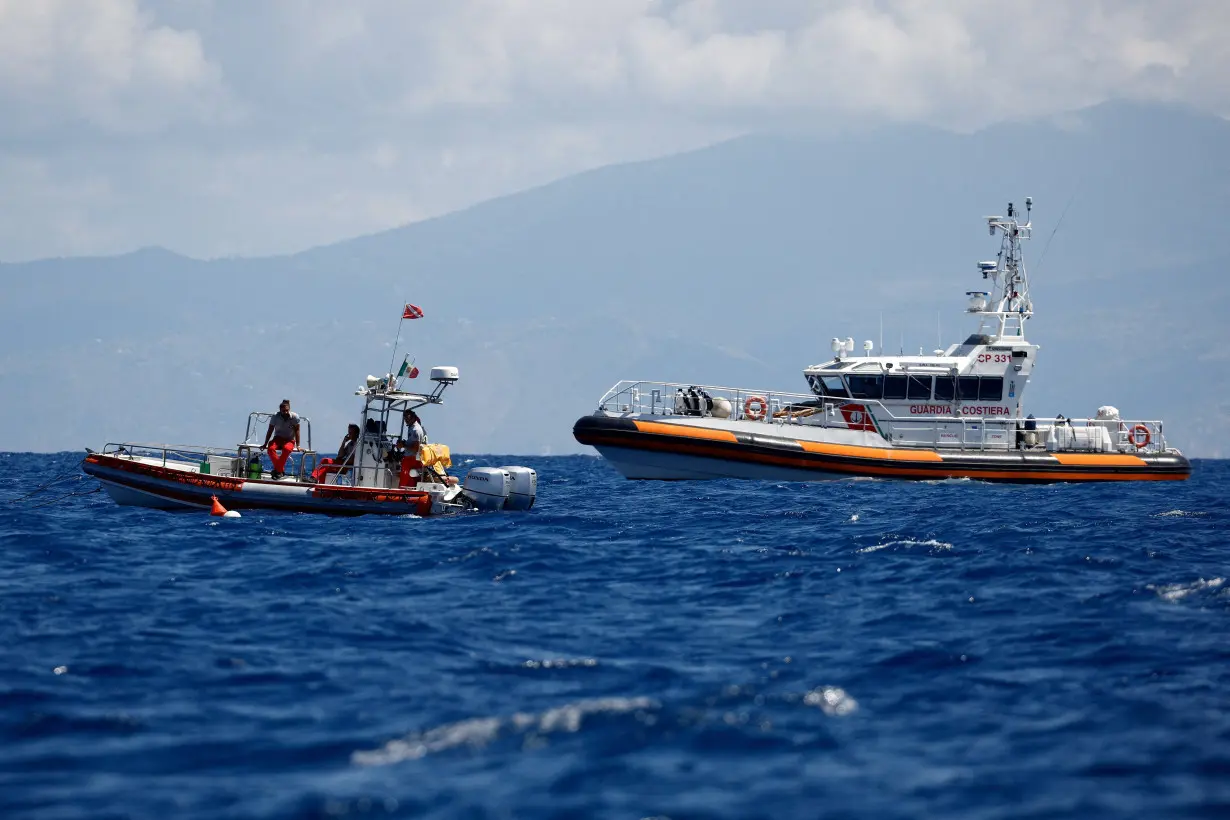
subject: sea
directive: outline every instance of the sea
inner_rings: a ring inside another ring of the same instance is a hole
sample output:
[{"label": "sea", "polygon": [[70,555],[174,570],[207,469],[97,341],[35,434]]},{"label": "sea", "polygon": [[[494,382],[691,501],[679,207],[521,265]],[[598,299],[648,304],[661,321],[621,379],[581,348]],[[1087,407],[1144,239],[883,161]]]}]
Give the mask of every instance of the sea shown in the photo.
[{"label": "sea", "polygon": [[953,818],[1230,818],[1230,461],[1196,461],[1189,482],[1024,486],[969,482],[629,482],[597,457],[468,456],[459,467],[522,463],[539,470],[539,499],[531,511],[422,519],[245,512],[238,520],[117,506],[79,471],[80,454],[0,454],[0,818]]}]

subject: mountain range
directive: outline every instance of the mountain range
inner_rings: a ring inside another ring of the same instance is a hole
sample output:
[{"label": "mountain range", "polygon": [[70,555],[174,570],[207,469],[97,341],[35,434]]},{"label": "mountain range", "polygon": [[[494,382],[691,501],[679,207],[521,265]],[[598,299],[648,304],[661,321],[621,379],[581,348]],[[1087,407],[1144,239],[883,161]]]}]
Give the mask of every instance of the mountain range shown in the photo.
[{"label": "mountain range", "polygon": [[315,446],[331,452],[359,405],[352,393],[366,375],[387,372],[403,302],[421,305],[427,316],[403,325],[399,342],[425,373],[432,364],[457,364],[463,378],[424,419],[429,435],[459,451],[537,454],[579,451],[570,427],[617,379],[640,378],[803,391],[802,368],[828,358],[830,337],[870,339],[888,351],[929,349],[964,338],[977,324],[963,314],[964,292],[980,287],[975,263],[999,250],[982,218],[1033,196],[1034,239],[1026,248],[1036,314],[1027,336],[1043,348],[1025,403],[1037,415],[1090,416],[1102,403],[1118,405],[1125,418],[1165,418],[1167,439],[1192,456],[1221,457],[1230,420],[1230,336],[1220,322],[1230,299],[1222,224],[1230,213],[1230,122],[1180,108],[1112,102],[1059,117],[957,133],[910,125],[751,135],[688,153],[596,169],[445,216],[280,257],[193,260],[156,247],[108,258],[68,258],[0,264],[0,450],[61,451],[125,440],[227,445],[240,441],[249,411],[273,411],[284,396],[311,421]]}]

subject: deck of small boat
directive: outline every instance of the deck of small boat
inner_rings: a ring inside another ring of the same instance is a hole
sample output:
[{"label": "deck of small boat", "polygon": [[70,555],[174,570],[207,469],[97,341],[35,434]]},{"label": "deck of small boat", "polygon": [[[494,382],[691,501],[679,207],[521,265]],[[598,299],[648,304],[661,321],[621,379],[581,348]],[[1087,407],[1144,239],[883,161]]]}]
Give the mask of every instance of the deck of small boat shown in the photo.
[{"label": "deck of small boat", "polygon": [[228,509],[267,509],[347,515],[372,513],[425,515],[433,510],[434,497],[448,492],[444,484],[398,488],[353,487],[334,484],[320,484],[291,477],[275,480],[202,473],[191,464],[142,456],[90,453],[83,464],[84,471],[100,480],[117,502],[174,509],[208,507],[215,495]]}]

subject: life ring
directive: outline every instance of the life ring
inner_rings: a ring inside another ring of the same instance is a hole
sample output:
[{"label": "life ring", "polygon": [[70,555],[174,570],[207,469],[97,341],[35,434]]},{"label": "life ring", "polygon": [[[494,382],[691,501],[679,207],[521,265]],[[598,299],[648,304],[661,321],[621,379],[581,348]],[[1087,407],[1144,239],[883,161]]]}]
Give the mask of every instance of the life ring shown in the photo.
[{"label": "life ring", "polygon": [[[1142,424],[1137,424],[1130,429],[1128,436],[1128,441],[1138,449],[1142,449],[1148,446],[1151,441],[1151,434],[1149,428]],[[1143,433],[1143,438],[1139,437]]]},{"label": "life ring", "polygon": [[768,404],[764,397],[756,395],[751,395],[746,398],[743,406],[744,416],[747,420],[757,421],[762,420],[766,415]]}]

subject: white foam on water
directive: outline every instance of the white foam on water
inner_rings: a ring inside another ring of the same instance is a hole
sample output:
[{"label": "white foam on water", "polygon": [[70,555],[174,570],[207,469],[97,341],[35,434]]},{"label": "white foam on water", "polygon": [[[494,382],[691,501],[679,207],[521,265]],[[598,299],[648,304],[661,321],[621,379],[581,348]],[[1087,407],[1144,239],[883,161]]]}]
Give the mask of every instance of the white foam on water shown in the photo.
[{"label": "white foam on water", "polygon": [[598,665],[596,659],[590,658],[569,659],[565,658],[558,658],[556,659],[530,660],[525,661],[522,666],[529,669],[551,669],[585,667],[594,667]]},{"label": "white foam on water", "polygon": [[1147,585],[1146,589],[1153,591],[1161,599],[1170,602],[1178,602],[1193,594],[1201,592],[1220,588],[1225,582],[1225,578],[1201,579],[1194,582],[1183,584]]},{"label": "white foam on water", "polygon": [[1174,509],[1168,511],[1156,514],[1156,517],[1195,517],[1206,516],[1207,512],[1193,511],[1186,511],[1178,509]]},{"label": "white foam on water", "polygon": [[805,705],[818,707],[826,714],[832,716],[844,716],[852,713],[858,709],[857,701],[841,688],[829,686],[814,689],[805,695],[803,701]]},{"label": "white foam on water", "polygon": [[614,697],[585,700],[553,708],[540,713],[518,713],[506,718],[497,717],[473,718],[414,733],[387,743],[379,749],[352,752],[351,763],[362,766],[388,765],[407,760],[419,759],[431,754],[461,747],[482,748],[504,734],[531,734],[574,733],[580,730],[587,716],[602,714],[620,714],[658,708],[658,702],[646,697],[625,698]]},{"label": "white foam on water", "polygon": [[947,550],[952,549],[953,544],[932,539],[922,541],[911,539],[901,539],[857,549],[856,553],[863,554],[867,554],[888,548],[902,546],[908,548],[918,546],[922,546],[931,549],[940,549]]}]

